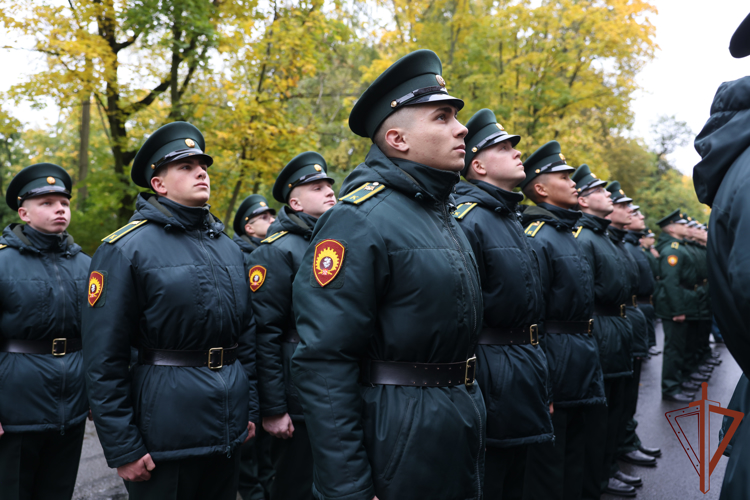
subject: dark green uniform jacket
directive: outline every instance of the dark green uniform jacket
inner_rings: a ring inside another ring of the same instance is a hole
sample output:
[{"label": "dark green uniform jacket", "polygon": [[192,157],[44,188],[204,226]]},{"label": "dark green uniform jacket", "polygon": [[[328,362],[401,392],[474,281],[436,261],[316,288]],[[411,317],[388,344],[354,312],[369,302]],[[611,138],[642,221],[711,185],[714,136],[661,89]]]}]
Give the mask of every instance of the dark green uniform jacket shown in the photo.
[{"label": "dark green uniform jacket", "polygon": [[[459,174],[387,157],[373,145],[364,163],[357,167],[342,185],[342,196],[372,181],[373,195],[355,205],[345,199],[321,216],[293,287],[298,331],[302,341],[293,358],[292,371],[305,412],[315,462],[314,493],[318,499],[371,500],[375,493],[382,499],[429,498],[433,500],[479,499],[482,491],[486,424],[485,405],[478,384],[447,387],[419,387],[384,385],[365,386],[359,383],[359,361],[370,359],[403,362],[436,363],[462,362],[474,355],[482,320],[482,299],[475,259],[467,240],[451,214],[451,194]],[[312,274],[315,245],[323,239],[334,239],[346,248],[340,270],[333,281],[321,288]]]},{"label": "dark green uniform jacket", "polygon": [[292,298],[292,285],[311,237],[315,219],[307,214],[294,212],[288,207],[284,207],[268,231],[268,237],[257,251],[250,258],[251,266],[262,266],[267,270],[264,282],[253,294],[253,306],[257,323],[258,371],[261,415],[265,417],[287,413],[295,420],[303,419],[303,413],[290,372],[290,360],[298,344],[281,341],[283,332],[296,328]]},{"label": "dark green uniform jacket", "polygon": [[[530,245],[537,255],[545,304],[545,321],[589,321],[593,316],[594,294],[593,276],[588,263],[572,232],[582,212],[563,209],[549,204],[542,203],[538,206],[526,206],[523,212],[523,222]],[[552,397],[555,407],[563,408],[606,403],[597,340],[591,334],[550,334],[544,333],[541,344],[546,350],[552,388]]]},{"label": "dark green uniform jacket", "polygon": [[[711,108],[711,116],[695,141],[695,147],[703,160],[694,168],[694,181],[699,201],[712,207],[708,238],[708,262],[711,302],[718,324],[728,348],[746,375],[750,373],[750,251],[750,199],[747,195],[750,183],[750,76],[720,85]],[[743,422],[735,436],[731,459],[727,465],[721,499],[744,499],[750,497],[750,426]]]},{"label": "dark green uniform jacket", "polygon": [[700,291],[695,288],[698,280],[697,272],[692,253],[685,246],[684,242],[671,236],[663,231],[658,240],[657,246],[660,256],[658,260],[659,270],[654,300],[655,304],[655,312],[657,317],[670,320],[675,316],[683,314],[692,315],[699,309]]},{"label": "dark green uniform jacket", "polygon": [[696,271],[696,279],[698,295],[698,309],[686,318],[689,320],[707,321],[712,319],[708,286],[708,276],[707,253],[704,245],[690,240],[685,240],[685,248],[692,253],[692,259],[695,265]]},{"label": "dark green uniform jacket", "polygon": [[[61,235],[45,234],[23,225],[12,224],[4,229],[0,242],[0,270],[0,335],[9,339],[36,340],[50,340],[57,338],[81,338],[81,310],[85,304],[88,270],[90,259],[66,232]],[[64,430],[83,421],[88,413],[88,403],[85,392],[82,353],[78,351],[55,357],[51,354],[25,354],[0,352],[0,422],[5,432]]]},{"label": "dark green uniform jacket", "polygon": [[252,266],[250,264],[250,254],[260,246],[261,240],[258,238],[235,234],[233,237],[233,241],[239,246],[242,252],[245,265],[245,272],[247,273]]},{"label": "dark green uniform jacket", "polygon": [[638,285],[635,293],[640,297],[645,297],[653,295],[654,291],[654,278],[650,262],[648,256],[654,257],[650,251],[643,249],[640,244],[640,233],[632,231],[626,231],[624,237],[625,246],[635,261],[638,267]]},{"label": "dark green uniform jacket", "polygon": [[[517,213],[517,205],[523,198],[522,194],[505,191],[481,181],[460,182],[457,186],[459,224],[465,234],[477,259],[484,303],[484,326],[494,328],[517,328],[543,322],[544,306],[537,260],[527,241]],[[549,441],[553,436],[550,416],[548,387],[549,377],[545,353],[541,346],[523,345],[479,345],[477,351],[477,377],[483,392],[487,409],[487,445],[503,447]]]},{"label": "dark green uniform jacket", "polygon": [[[604,306],[616,306],[631,301],[631,287],[628,271],[628,266],[622,255],[608,235],[609,220],[584,213],[579,220],[580,228],[577,238],[594,274],[595,303]],[[633,335],[629,320],[619,316],[609,316],[595,315],[593,332],[599,344],[600,361],[605,379],[624,376],[632,375]]]},{"label": "dark green uniform jacket", "polygon": [[[82,330],[87,389],[99,437],[109,466],[114,468],[131,462],[149,453],[155,461],[231,452],[246,437],[248,420],[259,422],[256,384],[254,379],[255,335],[248,281],[240,250],[223,231],[223,225],[204,208],[189,208],[154,195],[139,194],[131,221],[148,220],[112,243],[103,243],[94,255],[90,270],[104,274],[103,292],[93,307],[84,306]],[[174,350],[206,350],[213,347],[231,347],[239,342],[242,346],[240,361],[214,371],[206,367],[175,367],[137,364],[129,370],[130,346]]]},{"label": "dark green uniform jacket", "polygon": [[611,239],[622,255],[623,262],[626,263],[626,273],[630,286],[631,300],[627,300],[627,319],[631,324],[633,335],[632,353],[634,357],[648,357],[649,339],[647,321],[644,314],[637,305],[633,305],[632,296],[637,296],[640,285],[640,278],[641,270],[637,262],[628,248],[631,245],[625,242],[628,232],[611,226],[607,229]]}]

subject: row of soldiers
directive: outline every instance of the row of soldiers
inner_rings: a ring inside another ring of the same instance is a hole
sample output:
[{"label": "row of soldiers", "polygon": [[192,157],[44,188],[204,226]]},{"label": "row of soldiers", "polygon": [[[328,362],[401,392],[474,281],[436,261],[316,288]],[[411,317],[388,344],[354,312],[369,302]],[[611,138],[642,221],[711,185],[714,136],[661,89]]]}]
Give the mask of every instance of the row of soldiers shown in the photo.
[{"label": "row of soldiers", "polygon": [[[633,496],[642,480],[619,471],[616,458],[652,467],[661,451],[643,446],[634,430],[640,366],[653,345],[652,272],[640,239],[646,225],[617,182],[601,181],[587,165],[569,167],[557,141],[548,142],[521,163],[520,137],[507,132],[489,109],[480,110],[463,126],[456,117],[464,102],[448,93],[438,56],[422,49],[400,59],[373,82],[356,103],[349,119],[351,131],[374,142],[365,160],[345,179],[337,201],[325,159],[316,152],[301,153],[287,164],[274,183],[273,197],[284,206],[277,214],[259,194],[244,199],[234,220],[234,243],[209,209],[211,159],[200,131],[188,123],[172,122],[146,139],[134,161],[131,177],[142,188],[131,223],[105,238],[92,260],[69,237],[71,177],[51,163],[27,167],[12,180],[5,200],[27,224],[6,227],[0,245],[3,276],[0,354],[0,487],[12,498],[71,498],[86,417],[90,409],[108,465],[118,470],[132,499],[235,498],[243,466],[271,499],[528,498],[598,499],[602,492]],[[675,271],[687,273],[682,244],[660,251],[656,315],[677,324],[668,334],[664,353],[679,352],[677,385],[683,388],[695,354],[705,359],[704,329],[695,327],[695,340],[677,339],[681,311],[660,309],[660,290],[668,290]],[[700,284],[680,275],[681,291]],[[666,218],[665,234],[682,223]],[[676,398],[671,384],[664,397]],[[535,205],[520,205],[524,195]]]}]

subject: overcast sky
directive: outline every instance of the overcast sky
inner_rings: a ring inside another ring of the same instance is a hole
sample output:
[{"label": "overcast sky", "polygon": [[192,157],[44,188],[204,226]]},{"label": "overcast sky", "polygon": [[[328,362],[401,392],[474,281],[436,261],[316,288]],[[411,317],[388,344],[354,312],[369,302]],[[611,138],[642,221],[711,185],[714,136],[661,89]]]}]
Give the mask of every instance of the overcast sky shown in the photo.
[{"label": "overcast sky", "polygon": [[[694,0],[651,0],[659,12],[651,21],[656,27],[656,41],[659,47],[655,58],[638,76],[637,81],[644,90],[638,93],[632,108],[635,115],[634,134],[648,139],[650,126],[660,115],[672,115],[688,124],[697,136],[708,118],[715,91],[721,83],[750,75],[750,57],[743,59],[733,59],[728,51],[729,41],[736,28],[750,11],[750,2],[738,0],[713,0],[709,2]],[[692,144],[674,153],[671,159],[680,171],[692,177],[692,168],[700,159]]]},{"label": "overcast sky", "polygon": [[[696,135],[708,118],[713,96],[720,83],[750,75],[750,57],[738,60],[732,58],[727,50],[733,31],[750,11],[750,2],[741,0],[650,0],[658,8],[658,14],[650,20],[656,25],[656,41],[659,47],[655,59],[647,65],[636,79],[644,90],[637,93],[633,106],[635,117],[633,134],[648,139],[651,124],[661,115],[674,115],[677,119],[687,122]],[[0,49],[0,60],[3,70],[0,74],[0,91],[23,79],[23,74],[38,69],[38,59],[29,52]],[[691,176],[693,167],[700,159],[691,144],[675,152],[671,160],[684,173]],[[57,119],[55,110],[33,111],[23,105],[13,113],[24,122],[40,123],[44,121],[53,122]],[[13,43],[6,35],[0,34],[0,46]]]}]

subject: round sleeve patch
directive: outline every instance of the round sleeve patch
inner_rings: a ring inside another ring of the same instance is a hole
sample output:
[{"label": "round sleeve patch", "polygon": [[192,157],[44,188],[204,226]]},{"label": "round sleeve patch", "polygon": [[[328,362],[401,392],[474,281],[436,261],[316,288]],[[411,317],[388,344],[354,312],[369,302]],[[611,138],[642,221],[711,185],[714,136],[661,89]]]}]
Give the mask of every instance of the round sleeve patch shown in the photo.
[{"label": "round sleeve patch", "polygon": [[105,278],[102,272],[96,271],[92,271],[90,275],[89,283],[88,288],[88,302],[92,308],[100,298],[102,294],[104,288],[105,282]]},{"label": "round sleeve patch", "polygon": [[674,267],[675,266],[677,265],[678,261],[678,257],[675,255],[670,255],[667,260],[669,265]]},{"label": "round sleeve patch", "polygon": [[252,292],[256,292],[260,288],[264,282],[267,273],[266,269],[262,266],[257,265],[252,267],[249,271],[249,278],[250,288]]},{"label": "round sleeve patch", "polygon": [[335,240],[329,239],[320,241],[316,246],[313,261],[313,273],[316,280],[321,287],[325,287],[334,279],[341,269],[343,263],[345,248],[343,244]]}]

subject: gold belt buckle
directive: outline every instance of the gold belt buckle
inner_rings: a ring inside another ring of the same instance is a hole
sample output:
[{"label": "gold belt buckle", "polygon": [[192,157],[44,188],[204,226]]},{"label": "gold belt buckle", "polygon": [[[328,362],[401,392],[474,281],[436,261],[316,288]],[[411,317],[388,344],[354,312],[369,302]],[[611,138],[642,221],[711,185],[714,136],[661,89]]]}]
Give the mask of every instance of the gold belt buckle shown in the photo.
[{"label": "gold belt buckle", "polygon": [[[216,370],[220,369],[224,366],[223,363],[224,348],[213,348],[209,349],[208,358],[208,368],[212,370]],[[212,356],[217,350],[220,354],[220,360],[218,366],[212,364]]]},{"label": "gold belt buckle", "polygon": [[[57,338],[53,339],[52,346],[52,356],[62,356],[66,355],[67,351],[67,338]],[[57,351],[58,342],[62,342],[63,346],[62,348],[62,352]]]},{"label": "gold belt buckle", "polygon": [[637,299],[637,295],[632,295],[632,301],[633,307],[637,307],[638,303]]},{"label": "gold belt buckle", "polygon": [[530,336],[530,342],[532,346],[537,346],[539,343],[538,325],[536,324],[532,324],[534,325],[531,325],[529,330]]},{"label": "gold belt buckle", "polygon": [[[465,376],[465,382],[464,382],[466,386],[473,386],[475,379],[475,372],[476,356],[474,356],[466,361]],[[469,374],[471,369],[471,377]]]},{"label": "gold belt buckle", "polygon": [[588,323],[588,330],[587,332],[590,336],[593,332],[593,330],[594,320],[595,319],[591,318]]},{"label": "gold belt buckle", "polygon": [[620,304],[620,315],[622,318],[626,318],[626,304]]}]

